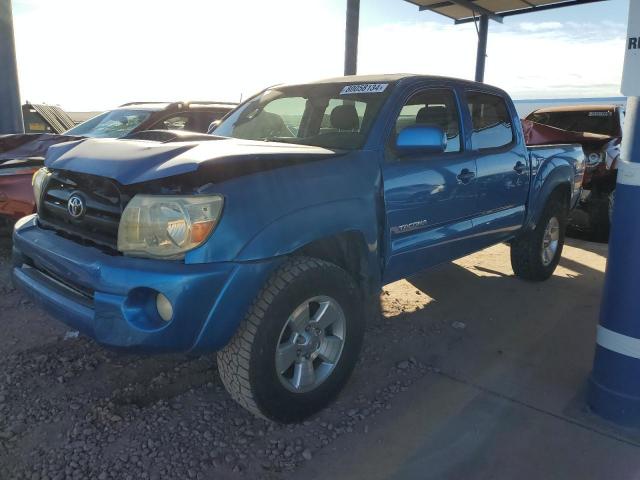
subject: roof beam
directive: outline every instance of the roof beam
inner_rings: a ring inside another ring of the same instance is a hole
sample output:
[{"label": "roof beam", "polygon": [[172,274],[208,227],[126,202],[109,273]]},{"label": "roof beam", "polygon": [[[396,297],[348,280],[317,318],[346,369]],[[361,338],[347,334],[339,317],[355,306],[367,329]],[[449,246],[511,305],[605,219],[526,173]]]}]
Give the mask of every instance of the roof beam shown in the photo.
[{"label": "roof beam", "polygon": [[[448,0],[448,2],[441,2],[443,3],[427,6],[421,6],[419,10],[432,10],[433,12],[434,7],[440,7],[445,6],[448,4],[455,4],[469,9],[474,12],[473,19],[477,16],[485,15],[489,18],[499,23],[503,23],[503,18],[499,15],[492,11],[478,5],[469,0]],[[475,15],[476,12],[480,15]]]},{"label": "roof beam", "polygon": [[[499,14],[502,17],[507,17],[517,15],[533,13],[561,8],[584,5],[601,2],[606,0],[569,0],[561,3],[548,4],[544,5],[534,5],[526,8],[503,12]],[[474,16],[473,17],[455,20],[455,24],[460,24],[469,23],[475,21]],[[523,0],[525,3],[529,4],[529,1]]]}]

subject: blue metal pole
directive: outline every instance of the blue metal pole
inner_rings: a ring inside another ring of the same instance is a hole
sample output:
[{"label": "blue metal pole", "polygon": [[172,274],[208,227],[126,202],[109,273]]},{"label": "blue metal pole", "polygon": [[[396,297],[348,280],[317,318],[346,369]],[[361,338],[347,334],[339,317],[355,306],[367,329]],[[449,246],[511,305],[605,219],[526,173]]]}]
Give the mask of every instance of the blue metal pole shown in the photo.
[{"label": "blue metal pole", "polygon": [[608,259],[593,370],[589,381],[588,403],[596,414],[620,424],[631,426],[640,426],[640,235],[640,140],[640,98],[631,96],[628,100],[623,143],[623,159],[618,166],[618,182],[615,193],[615,204]]},{"label": "blue metal pole", "polygon": [[19,90],[14,36],[11,0],[0,0],[0,134],[7,133],[24,133],[24,127]]},{"label": "blue metal pole", "polygon": [[359,22],[360,0],[347,0],[346,24],[345,39],[345,56],[344,75],[355,75],[357,71],[358,43],[359,29]]},{"label": "blue metal pole", "polygon": [[593,370],[590,378],[587,400],[593,411],[604,418],[626,426],[640,426],[640,218],[640,130],[640,55],[637,46],[640,35],[640,2],[630,0],[628,40],[622,87],[623,94],[629,95],[618,172],[606,275],[597,336]]},{"label": "blue metal pole", "polygon": [[484,82],[486,60],[487,42],[488,38],[489,18],[487,15],[481,15],[479,22],[477,54],[475,80],[477,82]]}]

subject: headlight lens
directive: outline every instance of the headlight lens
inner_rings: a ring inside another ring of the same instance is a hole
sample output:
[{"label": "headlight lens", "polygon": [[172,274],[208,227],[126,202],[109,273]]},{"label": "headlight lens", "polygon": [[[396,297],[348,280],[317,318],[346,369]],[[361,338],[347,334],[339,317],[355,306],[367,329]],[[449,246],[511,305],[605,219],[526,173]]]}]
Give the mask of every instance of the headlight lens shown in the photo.
[{"label": "headlight lens", "polygon": [[593,166],[599,164],[604,158],[603,154],[595,152],[593,152],[589,154],[587,159],[587,163],[589,166]]},{"label": "headlight lens", "polygon": [[35,201],[37,210],[41,209],[40,208],[40,203],[41,199],[42,191],[45,181],[50,174],[49,170],[45,166],[35,172],[32,178],[32,184]]},{"label": "headlight lens", "polygon": [[144,257],[179,258],[186,252],[200,245],[208,238],[220,219],[224,201],[221,196],[188,196],[182,197],[172,196],[136,195],[128,204],[123,213],[118,229],[118,250],[128,255]]}]

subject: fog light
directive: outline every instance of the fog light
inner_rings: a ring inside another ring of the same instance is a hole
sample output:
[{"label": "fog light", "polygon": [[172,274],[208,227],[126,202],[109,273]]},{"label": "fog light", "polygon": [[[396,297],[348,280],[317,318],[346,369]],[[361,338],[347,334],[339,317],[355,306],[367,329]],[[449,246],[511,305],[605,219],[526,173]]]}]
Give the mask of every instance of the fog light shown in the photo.
[{"label": "fog light", "polygon": [[165,322],[169,322],[173,316],[173,308],[169,300],[166,296],[159,292],[156,297],[156,304],[157,310],[160,316]]}]

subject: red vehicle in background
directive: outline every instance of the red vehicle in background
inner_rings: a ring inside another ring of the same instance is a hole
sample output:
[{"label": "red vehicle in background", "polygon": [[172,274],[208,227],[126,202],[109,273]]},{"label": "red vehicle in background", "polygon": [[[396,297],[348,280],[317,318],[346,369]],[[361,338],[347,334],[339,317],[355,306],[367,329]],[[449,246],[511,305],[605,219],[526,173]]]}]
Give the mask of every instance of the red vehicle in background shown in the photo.
[{"label": "red vehicle in background", "polygon": [[42,166],[44,154],[50,145],[82,138],[67,135],[45,134],[0,135],[0,223],[8,223],[35,212],[35,205],[31,183],[31,179],[34,173]]},{"label": "red vehicle in background", "polygon": [[137,103],[133,102],[100,114],[68,130],[62,135],[52,133],[32,134],[0,135],[0,223],[10,223],[22,217],[35,212],[35,202],[33,196],[31,181],[32,175],[42,166],[47,149],[52,145],[88,137],[97,138],[119,138],[150,130],[192,131],[206,133],[211,123],[224,117],[237,104],[224,102],[169,102]]},{"label": "red vehicle in background", "polygon": [[624,117],[624,107],[617,105],[577,105],[552,107],[539,109],[529,114],[523,122],[523,126],[527,145],[539,145],[563,143],[581,143],[587,160],[580,201],[570,218],[570,225],[578,229],[590,231],[598,239],[608,239],[612,209],[614,204],[617,175],[617,163],[620,153],[620,146],[622,138]]}]

